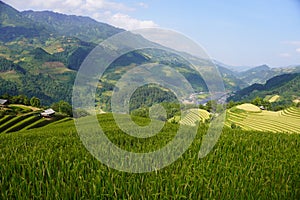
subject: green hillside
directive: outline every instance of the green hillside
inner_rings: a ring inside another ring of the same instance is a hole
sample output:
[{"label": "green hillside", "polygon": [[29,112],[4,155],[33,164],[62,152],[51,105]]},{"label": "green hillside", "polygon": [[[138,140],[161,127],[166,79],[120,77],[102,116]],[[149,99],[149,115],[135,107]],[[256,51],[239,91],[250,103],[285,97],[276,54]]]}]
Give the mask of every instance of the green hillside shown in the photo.
[{"label": "green hillside", "polygon": [[[69,121],[37,129],[8,134],[0,134],[0,149],[1,153],[0,160],[1,165],[0,180],[1,199],[53,199],[57,198],[66,199],[77,199],[81,198],[88,199],[151,199],[172,198],[195,199],[298,199],[300,195],[299,183],[300,139],[299,134],[272,134],[261,132],[224,129],[220,139],[211,153],[203,159],[198,159],[198,153],[202,137],[207,127],[201,126],[195,140],[191,146],[181,158],[169,166],[161,170],[143,174],[134,174],[113,170],[102,164],[90,155],[82,144],[76,132],[73,122]],[[156,149],[172,139],[177,125],[167,124],[160,134],[147,140],[130,139],[115,125],[111,114],[99,115],[99,122],[109,138],[123,149],[131,149],[136,150],[144,146],[144,150],[151,149]],[[139,123],[143,123],[143,118],[136,118]]]},{"label": "green hillside", "polygon": [[58,13],[47,11],[33,12],[35,11],[25,11],[20,14],[37,23],[40,23],[47,27],[51,32],[51,33],[68,36],[69,37],[75,37],[83,41],[92,42],[97,44],[102,41],[102,40],[120,32],[124,30],[113,27],[107,24],[98,22],[88,17],[84,17],[71,15],[66,15]]},{"label": "green hillside", "polygon": [[256,98],[257,97],[264,99],[267,97],[272,97],[276,95],[280,96],[280,98],[276,99],[276,101],[270,103],[273,103],[275,102],[279,104],[282,102],[282,104],[292,104],[293,100],[297,99],[299,98],[300,78],[300,74],[296,73],[292,74],[285,74],[277,76],[274,77],[270,79],[264,84],[254,84],[248,87],[236,92],[233,96],[229,97],[228,101],[229,100],[238,101],[250,101]]},{"label": "green hillside", "polygon": [[22,130],[26,130],[45,126],[49,124],[62,122],[70,120],[70,118],[65,118],[67,117],[57,114],[54,118],[48,119],[46,119],[41,117],[37,114],[24,114],[26,115],[21,115],[17,116],[7,115],[3,116],[0,120],[0,133],[5,133],[16,132]]},{"label": "green hillside", "polygon": [[[31,11],[20,12],[1,1],[0,29],[1,33],[0,40],[0,95],[7,93],[14,95],[25,94],[30,97],[35,96],[41,99],[44,105],[49,105],[60,100],[71,102],[71,95],[73,83],[78,69],[83,61],[90,52],[98,43],[115,34],[124,31],[104,23],[98,22],[90,18],[86,17],[67,15],[46,11],[37,12]],[[113,63],[99,86],[102,89],[98,95],[101,102],[98,102],[103,108],[109,110],[110,94],[115,83],[122,74],[138,65],[146,63],[155,63],[167,65],[179,71],[191,84],[196,91],[206,91],[207,87],[200,75],[196,71],[191,69],[189,65],[185,60],[174,54],[157,50],[148,50],[132,52],[119,58]],[[230,91],[239,89],[245,85],[236,77],[234,77],[232,72],[219,66],[221,74],[224,78],[224,82],[226,89]],[[146,44],[150,42],[135,35],[135,39]]]},{"label": "green hillside", "polygon": [[[99,23],[89,18],[62,15],[55,13],[46,12],[37,14],[41,21],[36,20],[34,13],[28,12],[20,12],[1,1],[0,6],[1,13],[0,18],[0,93],[2,95],[6,93],[13,95],[25,94],[30,97],[35,96],[41,99],[44,105],[49,105],[60,100],[71,101],[71,95],[73,83],[76,75],[76,71],[79,67],[84,59],[88,54],[97,44],[89,42],[93,39],[79,40],[80,36],[88,35],[90,32],[83,32],[96,27],[100,34],[90,34],[95,38],[102,40],[115,33],[120,32],[120,29],[115,28],[106,24]],[[73,26],[73,32],[77,35],[72,35],[68,27]],[[61,32],[57,29],[60,24]],[[51,20],[56,24],[51,24]]]}]

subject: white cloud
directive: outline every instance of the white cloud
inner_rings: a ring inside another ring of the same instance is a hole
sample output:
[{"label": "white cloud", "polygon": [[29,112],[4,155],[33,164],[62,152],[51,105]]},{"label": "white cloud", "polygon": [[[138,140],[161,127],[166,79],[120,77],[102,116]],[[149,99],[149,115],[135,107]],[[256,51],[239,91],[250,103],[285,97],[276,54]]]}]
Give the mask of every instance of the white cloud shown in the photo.
[{"label": "white cloud", "polygon": [[154,22],[150,20],[138,20],[129,16],[129,15],[118,13],[116,14],[115,14],[109,19],[109,23],[113,24],[115,26],[127,29],[128,30],[138,29],[143,28],[148,28],[157,27],[158,25]]},{"label": "white cloud", "polygon": [[[44,1],[38,0],[5,0],[6,3],[20,10],[50,10],[66,14],[72,14],[77,15],[88,16],[93,18],[101,22],[108,23],[115,26],[129,30],[134,29],[142,28],[157,27],[156,23],[150,20],[141,20],[134,18],[126,13],[135,11],[135,8],[130,7],[122,3],[111,1],[113,0],[64,0],[66,1],[58,0],[48,0]],[[141,7],[147,7],[148,5],[142,2],[138,4]]]},{"label": "white cloud", "polygon": [[288,53],[282,53],[278,56],[286,58],[290,57],[292,56]]},{"label": "white cloud", "polygon": [[64,0],[66,1],[58,0],[48,0],[44,1],[38,0],[6,0],[5,2],[21,10],[33,9],[36,10],[43,10],[47,9],[54,10],[54,9],[65,10],[69,11],[70,9],[74,9],[78,10],[80,9],[83,11],[93,11],[101,9],[105,9],[119,11],[133,11],[134,9],[127,6],[121,3],[105,0]]},{"label": "white cloud", "polygon": [[300,53],[300,48],[298,48],[297,47],[296,52]]}]

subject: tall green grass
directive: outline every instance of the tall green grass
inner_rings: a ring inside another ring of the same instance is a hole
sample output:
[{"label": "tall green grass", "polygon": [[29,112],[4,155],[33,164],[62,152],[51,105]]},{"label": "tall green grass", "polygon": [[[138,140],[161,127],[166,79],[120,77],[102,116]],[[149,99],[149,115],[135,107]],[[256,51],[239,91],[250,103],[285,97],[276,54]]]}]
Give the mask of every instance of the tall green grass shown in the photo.
[{"label": "tall green grass", "polygon": [[[225,128],[218,143],[209,155],[203,159],[198,159],[198,152],[200,148],[203,134],[205,134],[206,126],[200,127],[196,138],[190,148],[184,153],[182,157],[168,167],[158,171],[142,174],[135,174],[117,171],[102,164],[90,155],[80,141],[72,121],[55,124],[41,128],[9,134],[0,134],[0,199],[300,199],[300,135],[294,134],[273,134],[262,132],[235,130]],[[118,129],[110,114],[99,115],[99,121],[109,138],[122,148],[138,150],[141,140],[130,139]],[[177,125],[168,124],[158,136],[142,142],[146,149],[154,149],[164,144],[173,137]],[[143,122],[143,119],[136,118],[137,121]],[[166,141],[162,141],[161,137],[166,137]]]}]

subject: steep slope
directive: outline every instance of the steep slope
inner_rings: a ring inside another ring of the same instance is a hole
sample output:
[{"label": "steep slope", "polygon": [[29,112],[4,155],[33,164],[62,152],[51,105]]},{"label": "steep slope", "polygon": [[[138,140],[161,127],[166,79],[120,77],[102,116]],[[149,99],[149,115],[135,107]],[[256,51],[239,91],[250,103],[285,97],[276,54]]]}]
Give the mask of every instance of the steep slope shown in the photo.
[{"label": "steep slope", "polygon": [[225,88],[230,91],[235,91],[239,90],[248,86],[248,84],[239,78],[238,79],[238,75],[234,72],[230,70],[227,68],[221,66],[217,64],[218,69],[222,76],[224,81]]},{"label": "steep slope", "polygon": [[49,37],[49,32],[41,25],[29,19],[24,17],[20,12],[8,5],[1,1],[0,2],[0,33],[1,31],[0,37],[0,41],[5,42],[7,42],[12,41],[21,37],[28,38],[40,37],[41,38]]}]

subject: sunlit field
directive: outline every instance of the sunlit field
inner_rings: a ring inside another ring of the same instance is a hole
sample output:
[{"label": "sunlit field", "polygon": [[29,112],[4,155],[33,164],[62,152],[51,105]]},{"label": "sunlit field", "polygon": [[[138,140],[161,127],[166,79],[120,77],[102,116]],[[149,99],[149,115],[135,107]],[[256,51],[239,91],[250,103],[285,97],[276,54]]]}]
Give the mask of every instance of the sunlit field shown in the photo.
[{"label": "sunlit field", "polygon": [[[41,128],[0,135],[0,179],[1,199],[84,199],[105,198],[128,199],[171,199],[175,198],[194,199],[300,199],[300,180],[299,176],[300,166],[300,134],[290,134],[236,130],[225,128],[217,144],[207,157],[202,159],[198,158],[202,137],[208,127],[201,124],[196,138],[193,143],[180,159],[164,169],[149,173],[137,174],[122,172],[109,168],[92,157],[82,144],[72,121],[49,125]],[[149,138],[150,142],[132,139],[128,140],[126,135],[121,132],[114,122],[111,114],[101,114],[98,119],[110,140],[122,148],[129,150],[144,143],[147,149],[159,148],[173,137],[178,125],[168,123],[159,135]],[[135,118],[135,121],[141,124],[148,122],[142,118]],[[166,140],[160,139],[163,134]]]}]

